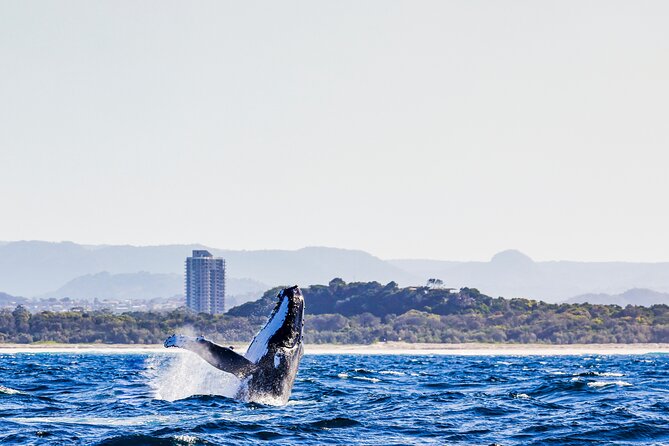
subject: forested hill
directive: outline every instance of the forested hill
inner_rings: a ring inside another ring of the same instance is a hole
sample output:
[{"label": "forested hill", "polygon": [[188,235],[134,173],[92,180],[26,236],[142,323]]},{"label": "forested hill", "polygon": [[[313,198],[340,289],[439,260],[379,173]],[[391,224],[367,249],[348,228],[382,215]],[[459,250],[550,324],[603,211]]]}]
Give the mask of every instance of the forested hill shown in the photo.
[{"label": "forested hill", "polygon": [[[472,342],[557,343],[624,343],[669,342],[669,305],[654,305],[650,307],[582,304],[550,304],[534,300],[494,298],[485,295],[472,288],[450,290],[437,287],[419,287],[399,288],[394,282],[384,285],[376,282],[347,284],[339,278],[326,285],[303,288],[306,308],[305,341],[311,343],[370,343],[378,341],[439,342],[451,343]],[[160,343],[170,334],[189,328],[193,332],[221,342],[248,342],[262,325],[276,303],[278,288],[269,291],[258,301],[233,308],[225,315],[196,314],[180,309],[167,313],[133,312],[121,314],[99,311],[44,312],[31,314],[21,306],[12,311],[6,309],[0,310],[0,342],[65,342],[130,343],[137,344]]]},{"label": "forested hill", "polygon": [[[510,305],[526,310],[540,308],[555,308],[559,306],[522,299],[493,298],[483,294],[474,288],[463,288],[459,291],[435,286],[413,287],[400,288],[394,281],[384,285],[377,282],[361,282],[347,283],[337,277],[326,285],[315,285],[302,289],[307,314],[340,314],[348,317],[365,313],[369,313],[377,317],[384,317],[390,315],[400,315],[413,310],[439,315],[460,314],[472,312],[483,314],[510,311]],[[276,302],[276,297],[281,288],[275,288],[266,292],[261,299],[230,309],[228,314],[232,316],[257,316],[269,314]]]},{"label": "forested hill", "polygon": [[[400,288],[393,282],[383,285],[376,282],[362,283],[346,283],[340,279],[335,279],[327,286],[317,285],[303,289],[308,335],[314,342],[371,342],[381,340],[404,340],[412,342],[495,342],[608,343],[669,342],[669,305],[655,305],[651,307],[580,304],[555,304],[525,299],[492,298],[473,288],[454,290],[432,287],[416,287]],[[260,300],[242,305],[230,310],[227,315],[238,317],[258,317],[269,314],[276,302],[276,297],[280,287],[266,292]]]},{"label": "forested hill", "polygon": [[[424,287],[415,287],[399,288],[395,281],[384,285],[377,282],[362,282],[346,283],[338,277],[329,282],[329,286],[315,285],[302,289],[307,314],[340,314],[344,316],[350,316],[368,313],[381,318],[390,314],[399,315],[411,310],[415,310],[442,315],[475,308],[482,309],[492,304],[493,299],[480,293],[475,289],[464,288],[455,293],[448,289]],[[266,292],[261,299],[230,309],[228,314],[234,316],[257,316],[269,314],[276,301],[276,297],[281,288],[276,288]]]}]

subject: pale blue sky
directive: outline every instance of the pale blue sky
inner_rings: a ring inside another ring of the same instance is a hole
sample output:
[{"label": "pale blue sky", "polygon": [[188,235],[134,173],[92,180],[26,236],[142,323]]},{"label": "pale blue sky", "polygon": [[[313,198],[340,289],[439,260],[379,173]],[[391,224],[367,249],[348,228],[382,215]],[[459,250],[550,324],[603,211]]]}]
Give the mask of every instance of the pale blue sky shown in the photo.
[{"label": "pale blue sky", "polygon": [[384,258],[486,259],[504,248],[518,248],[536,259],[669,261],[669,1],[338,1],[240,2],[86,1],[2,1],[0,13],[0,240],[35,239],[101,243],[155,244],[193,242],[231,249],[292,248],[315,245],[362,249]]}]

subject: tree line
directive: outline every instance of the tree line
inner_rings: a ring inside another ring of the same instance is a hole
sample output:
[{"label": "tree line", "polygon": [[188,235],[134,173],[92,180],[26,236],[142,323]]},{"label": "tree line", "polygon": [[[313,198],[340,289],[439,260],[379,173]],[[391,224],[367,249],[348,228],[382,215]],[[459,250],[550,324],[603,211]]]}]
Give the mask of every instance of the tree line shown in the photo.
[{"label": "tree line", "polygon": [[[652,307],[579,304],[553,304],[527,299],[491,298],[472,288],[453,290],[436,287],[416,287],[400,288],[394,282],[384,285],[374,282],[347,283],[337,278],[326,285],[313,286],[303,289],[306,304],[305,343],[371,343],[379,341],[434,342],[455,343],[471,342],[552,343],[556,344],[669,342],[669,306],[656,304]],[[261,299],[234,308],[224,315],[195,314],[183,308],[168,312],[131,312],[116,314],[106,311],[41,312],[32,314],[23,307],[0,310],[0,342],[26,343],[37,342],[144,344],[161,343],[168,335],[185,329],[221,342],[248,342],[262,325],[276,303],[278,288],[268,291]]]}]

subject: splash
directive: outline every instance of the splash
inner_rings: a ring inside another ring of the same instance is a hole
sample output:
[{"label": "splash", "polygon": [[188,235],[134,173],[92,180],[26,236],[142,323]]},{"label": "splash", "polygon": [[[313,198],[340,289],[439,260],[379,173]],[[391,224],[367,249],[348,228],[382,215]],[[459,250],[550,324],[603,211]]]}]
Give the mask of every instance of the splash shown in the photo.
[{"label": "splash", "polygon": [[281,406],[287,403],[289,392],[279,398],[268,395],[251,393],[248,388],[248,382],[252,379],[252,375],[241,381],[233,375],[226,373],[211,366],[195,354],[184,350],[178,350],[168,355],[154,356],[147,359],[145,373],[154,392],[154,398],[171,402],[198,395],[217,395],[235,399],[246,402],[252,402],[264,405]]},{"label": "splash", "polygon": [[241,384],[240,380],[230,374],[224,372],[213,367],[193,353],[183,350],[179,350],[163,356],[154,356],[147,359],[146,368],[146,373],[149,380],[149,384],[154,391],[154,397],[161,400],[174,401],[187,398],[196,395],[218,395],[232,398],[236,396]]},{"label": "splash", "polygon": [[258,404],[272,406],[285,406],[288,402],[290,391],[285,391],[279,395],[274,395],[263,393],[252,392],[248,385],[254,376],[251,375],[242,381],[236,396],[238,400],[246,402],[252,402]]}]

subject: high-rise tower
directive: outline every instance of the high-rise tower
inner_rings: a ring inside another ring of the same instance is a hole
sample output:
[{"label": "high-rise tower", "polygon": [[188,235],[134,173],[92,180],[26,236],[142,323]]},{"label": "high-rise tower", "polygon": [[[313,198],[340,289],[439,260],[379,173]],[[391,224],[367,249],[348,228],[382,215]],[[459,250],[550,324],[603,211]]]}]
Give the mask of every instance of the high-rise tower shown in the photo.
[{"label": "high-rise tower", "polygon": [[186,306],[194,311],[212,314],[222,314],[224,311],[225,299],[225,261],[223,258],[215,257],[206,250],[193,250],[192,256],[186,259]]}]

